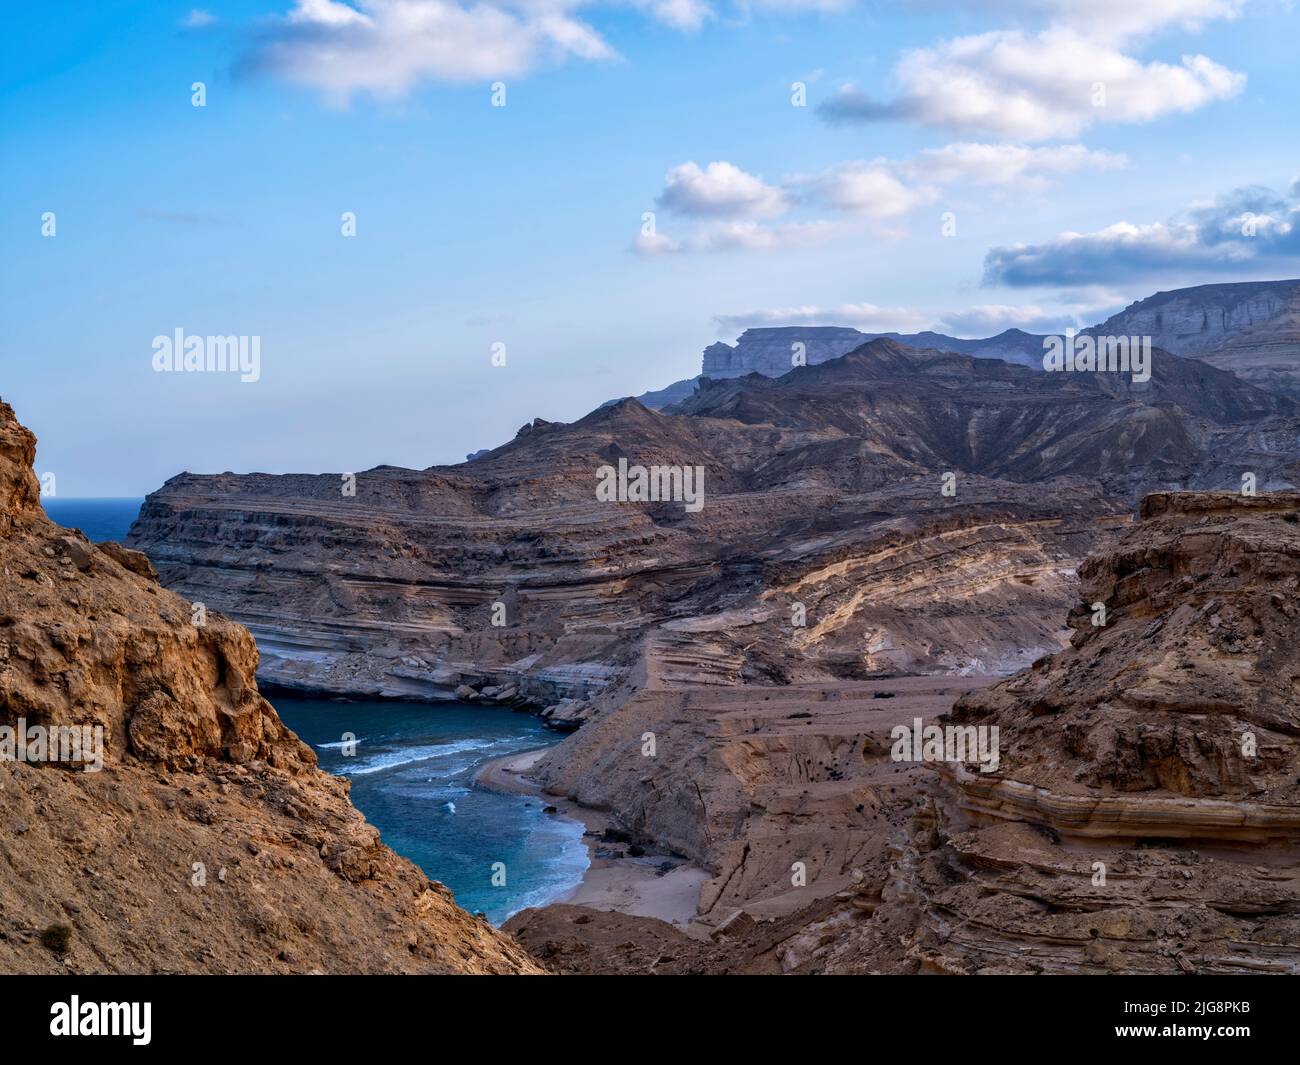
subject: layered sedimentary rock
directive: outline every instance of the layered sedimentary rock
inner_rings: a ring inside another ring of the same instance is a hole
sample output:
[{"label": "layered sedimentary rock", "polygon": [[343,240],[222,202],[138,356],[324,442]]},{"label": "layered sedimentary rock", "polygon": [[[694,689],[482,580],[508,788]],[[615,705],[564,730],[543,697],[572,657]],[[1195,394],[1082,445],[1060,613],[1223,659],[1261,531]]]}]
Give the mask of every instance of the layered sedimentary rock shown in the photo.
[{"label": "layered sedimentary rock", "polygon": [[[1146,337],[1154,347],[1182,356],[1196,357],[1271,391],[1300,397],[1300,280],[1205,285],[1155,293],[1083,332],[1099,335]],[[840,357],[874,338],[890,339],[909,346],[1001,360],[1035,368],[1042,366],[1044,336],[1012,328],[989,338],[965,339],[928,331],[913,334],[860,332],[853,328],[813,325],[749,328],[732,344],[717,341],[703,350],[702,376],[718,380],[739,377],[752,373],[778,378],[794,366],[795,347],[810,366]],[[674,400],[688,394],[694,382],[677,382],[670,391]],[[658,407],[668,404],[669,397],[649,392],[647,405]]]},{"label": "layered sedimentary rock", "polygon": [[[1044,374],[1001,362],[909,348],[879,339],[839,359],[772,379],[759,376],[705,383],[691,398],[662,415],[627,399],[571,424],[533,422],[512,442],[461,466],[414,471],[382,466],[351,479],[338,475],[181,475],[148,498],[130,540],[152,558],[166,584],[249,625],[262,645],[264,679],[321,691],[434,698],[487,689],[510,700],[552,705],[595,695],[645,658],[650,668],[716,683],[835,680],[891,672],[1003,674],[1058,646],[1076,561],[1117,526],[1141,491],[1167,487],[1235,487],[1249,471],[1262,491],[1298,482],[1295,402],[1260,391],[1222,371],[1157,352],[1152,380],[1143,386],[1108,374]],[[599,470],[632,467],[701,471],[699,501],[613,502],[597,499]]]},{"label": "layered sedimentary rock", "polygon": [[1041,366],[1043,337],[1012,328],[994,337],[975,339],[959,338],[929,331],[914,334],[886,333],[864,333],[854,328],[826,326],[793,326],[789,327],[758,327],[745,330],[734,345],[719,341],[703,349],[702,376],[713,379],[726,379],[754,373],[777,378],[798,365],[816,365],[838,358],[874,339],[886,339],[915,348],[931,349],[1005,361],[1033,367]]},{"label": "layered sedimentary rock", "polygon": [[[892,726],[929,716],[915,689],[897,680],[875,723],[860,685],[787,712],[799,692],[761,692],[730,705],[691,693],[640,693],[630,717],[615,705],[547,757],[552,785],[640,812],[645,832],[713,856],[720,874],[702,898],[702,911],[721,915],[707,943],[675,941],[655,925],[608,914],[581,924],[564,910],[520,913],[509,926],[556,971],[1167,973],[1300,973],[1300,583],[1300,494],[1173,493],[1148,496],[1134,528],[1083,564],[1071,646],[1002,682],[971,691],[934,726],[998,731],[995,767],[900,756]],[[661,749],[686,744],[688,754],[633,773],[632,718],[662,732]],[[789,880],[795,861],[812,870],[803,907]]]},{"label": "layered sedimentary rock", "polygon": [[[249,632],[213,611],[196,614],[190,603],[158,585],[147,557],[113,544],[95,545],[45,518],[32,468],[36,440],[0,402],[0,720],[8,746],[0,746],[0,972],[537,972],[519,946],[455,906],[449,892],[390,851],[349,801],[347,783],[318,771],[314,754],[286,728],[256,686],[257,649]],[[59,742],[57,759],[48,737],[76,728],[83,743]]]},{"label": "layered sedimentary rock", "polygon": [[1149,335],[1155,345],[1181,355],[1197,357],[1218,368],[1228,370],[1260,387],[1294,396],[1300,395],[1300,280],[1206,285],[1160,293],[1138,302],[1091,330],[1101,335]]}]

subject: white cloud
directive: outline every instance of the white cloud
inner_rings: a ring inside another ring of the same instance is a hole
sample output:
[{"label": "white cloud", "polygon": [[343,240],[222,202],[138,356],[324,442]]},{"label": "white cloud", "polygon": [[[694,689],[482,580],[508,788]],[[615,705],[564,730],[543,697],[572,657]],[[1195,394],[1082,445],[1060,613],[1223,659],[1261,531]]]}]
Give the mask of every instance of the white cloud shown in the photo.
[{"label": "white cloud", "polygon": [[1036,190],[1045,187],[1051,178],[1066,175],[1085,169],[1113,169],[1128,165],[1125,155],[1091,150],[1079,144],[1034,148],[1009,144],[954,143],[938,149],[925,149],[902,165],[903,172],[919,179],[936,181],[945,184],[964,181],[978,186],[1009,186]]},{"label": "white cloud", "polygon": [[1096,287],[1087,287],[1076,291],[1064,292],[1050,306],[994,304],[974,305],[961,310],[936,313],[909,307],[884,307],[869,303],[849,303],[828,307],[808,304],[770,309],[760,309],[713,317],[720,336],[734,335],[750,327],[807,326],[844,326],[856,328],[865,333],[915,333],[930,330],[964,338],[986,338],[1016,328],[1032,333],[1054,333],[1066,328],[1080,328],[1104,319],[1130,301],[1112,290]]},{"label": "white cloud", "polygon": [[821,220],[772,226],[758,224],[800,208],[829,210],[868,223],[875,236],[889,238],[904,235],[898,224],[913,212],[940,199],[943,185],[958,183],[1040,190],[1053,179],[1087,168],[1104,169],[1126,165],[1126,157],[1073,145],[1034,148],[1007,144],[958,143],[935,149],[927,149],[906,160],[849,161],[810,175],[792,175],[773,185],[727,161],[713,161],[703,168],[692,160],[669,170],[656,206],[687,216],[729,223],[705,226],[679,243],[657,235],[636,238],[633,248],[644,255],[694,251],[763,250],[827,240],[855,229],[850,224]]},{"label": "white cloud", "polygon": [[768,251],[796,247],[804,247],[822,243],[836,235],[840,228],[833,223],[821,221],[765,226],[753,221],[718,222],[706,227],[697,234],[691,243],[692,250],[706,251],[755,250]]},{"label": "white cloud", "polygon": [[682,250],[680,243],[658,232],[642,232],[638,233],[633,243],[633,250],[643,256],[650,257],[678,252]]},{"label": "white cloud", "polygon": [[693,32],[702,27],[705,22],[714,17],[714,13],[710,5],[704,0],[638,0],[637,6],[643,10],[647,11],[657,20],[673,28],[687,32]]},{"label": "white cloud", "polygon": [[1300,198],[1294,190],[1282,194],[1259,186],[1239,189],[1211,202],[1193,205],[1179,216],[1164,222],[1142,223],[1119,222],[1088,233],[1066,232],[1039,244],[1018,244],[993,248],[985,255],[985,282],[1012,286],[1083,285],[1151,278],[1166,284],[1170,275],[1251,271],[1272,267],[1288,269],[1300,253]]},{"label": "white cloud", "polygon": [[855,0],[739,0],[738,6],[744,9],[755,9],[786,13],[803,13],[807,12],[828,14],[842,12],[855,6]]},{"label": "white cloud", "polygon": [[244,63],[246,69],[265,70],[324,92],[333,102],[344,103],[359,92],[383,98],[401,97],[423,82],[434,80],[458,82],[524,75],[542,63],[572,57],[590,60],[611,60],[617,54],[592,27],[574,16],[575,3],[538,4],[523,2],[479,3],[467,8],[452,0],[357,0],[356,7],[333,0],[299,0],[293,10],[268,33]]},{"label": "white cloud", "polygon": [[827,308],[811,305],[751,311],[736,314],[715,316],[714,321],[721,335],[732,335],[751,327],[813,325],[847,326],[867,332],[914,332],[926,328],[933,318],[914,309],[881,307],[866,302]]},{"label": "white cloud", "polygon": [[646,258],[680,253],[765,252],[818,245],[834,238],[842,228],[833,222],[821,221],[767,225],[751,220],[713,222],[700,228],[684,240],[676,240],[657,233],[641,233],[633,241],[632,250]]},{"label": "white cloud", "polygon": [[181,26],[187,29],[203,29],[208,28],[216,24],[218,20],[212,13],[204,9],[193,8],[181,22]]},{"label": "white cloud", "polygon": [[915,187],[904,184],[888,161],[877,160],[870,162],[849,162],[836,167],[811,181],[812,194],[836,208],[879,221],[893,220],[902,217],[918,207],[936,200],[940,194],[938,189],[926,186]]},{"label": "white cloud", "polygon": [[1055,331],[1066,325],[1077,325],[1074,315],[1058,310],[1050,310],[1034,305],[1016,305],[987,304],[972,306],[960,311],[946,312],[939,317],[940,330],[955,336],[976,338],[995,336],[1013,327],[1031,333],[1042,333]]},{"label": "white cloud", "polygon": [[[1055,24],[1069,26],[1082,33],[1114,40],[1174,26],[1196,32],[1211,20],[1236,18],[1244,5],[1244,0],[1085,0],[997,0],[993,6],[996,11],[1028,16],[1047,16]],[[988,10],[988,0],[984,0],[980,10]]]},{"label": "white cloud", "polygon": [[1142,61],[1073,28],[1061,26],[1034,33],[1006,30],[956,38],[905,53],[893,71],[901,91],[894,101],[879,103],[848,85],[819,108],[831,121],[874,121],[897,118],[965,134],[986,133],[1023,141],[1074,136],[1097,123],[1143,123],[1170,113],[1187,112],[1241,93],[1247,79],[1202,55],[1183,55],[1179,64]]},{"label": "white cloud", "polygon": [[746,218],[772,217],[784,213],[789,206],[784,192],[764,183],[761,178],[748,173],[726,161],[711,162],[703,170],[693,160],[672,168],[666,175],[665,186],[656,201],[659,206],[685,214],[700,216]]}]

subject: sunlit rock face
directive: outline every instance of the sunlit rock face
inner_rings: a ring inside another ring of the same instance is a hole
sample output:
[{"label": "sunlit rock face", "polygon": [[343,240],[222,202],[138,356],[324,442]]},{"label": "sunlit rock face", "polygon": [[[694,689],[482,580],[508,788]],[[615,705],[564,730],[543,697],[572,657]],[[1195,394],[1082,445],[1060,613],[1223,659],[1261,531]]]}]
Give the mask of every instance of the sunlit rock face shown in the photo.
[{"label": "sunlit rock face", "polygon": [[1152,337],[1152,343],[1176,354],[1199,358],[1218,368],[1228,370],[1259,387],[1300,397],[1300,280],[1207,285],[1161,293],[1137,302],[1092,330],[1101,335],[1144,335]]},{"label": "sunlit rock face", "polygon": [[[538,969],[516,944],[455,906],[449,892],[381,844],[378,833],[349,802],[347,784],[316,769],[316,756],[281,721],[256,684],[258,651],[247,629],[160,586],[147,557],[116,544],[96,545],[45,517],[32,468],[36,440],[0,402],[0,726],[24,737],[22,757],[7,732],[0,767],[5,822],[0,873],[6,932],[0,939],[0,972],[534,972]],[[80,729],[84,742],[36,745],[36,737]],[[41,931],[60,926],[57,952],[42,941]]]}]

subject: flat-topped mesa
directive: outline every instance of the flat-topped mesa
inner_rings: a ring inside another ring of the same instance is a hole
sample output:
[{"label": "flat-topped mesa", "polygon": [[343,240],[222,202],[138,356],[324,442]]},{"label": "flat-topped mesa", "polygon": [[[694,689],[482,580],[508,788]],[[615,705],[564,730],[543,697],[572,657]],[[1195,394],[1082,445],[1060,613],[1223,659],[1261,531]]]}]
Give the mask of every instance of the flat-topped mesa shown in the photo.
[{"label": "flat-topped mesa", "polygon": [[996,774],[956,773],[963,804],[977,814],[1050,825],[1064,834],[1099,837],[1201,838],[1247,842],[1300,838],[1300,537],[1300,494],[1159,493],[1143,500],[1139,522],[1110,550],[1088,558],[1080,568],[1081,600],[1069,619],[1074,632],[1071,646],[994,687],[965,698],[954,707],[952,721],[1000,728],[1001,760]]},{"label": "flat-topped mesa", "polygon": [[887,339],[918,348],[953,352],[1036,367],[1041,365],[1043,337],[1011,328],[993,337],[973,339],[960,338],[930,331],[908,334],[895,332],[865,333],[850,327],[808,325],[748,328],[733,345],[717,341],[703,350],[702,376],[717,379],[735,378],[755,373],[770,377],[779,377],[798,365],[812,366],[836,359],[874,339]]},{"label": "flat-topped mesa", "polygon": [[[36,441],[0,403],[0,765],[5,824],[0,836],[1,972],[536,972],[516,944],[455,907],[449,892],[389,850],[347,798],[348,784],[317,770],[315,754],[282,723],[255,683],[259,653],[248,630],[159,586],[146,557],[115,544],[96,545],[45,517],[31,467]],[[71,928],[70,945],[58,954],[42,944],[40,932],[56,925]]]}]

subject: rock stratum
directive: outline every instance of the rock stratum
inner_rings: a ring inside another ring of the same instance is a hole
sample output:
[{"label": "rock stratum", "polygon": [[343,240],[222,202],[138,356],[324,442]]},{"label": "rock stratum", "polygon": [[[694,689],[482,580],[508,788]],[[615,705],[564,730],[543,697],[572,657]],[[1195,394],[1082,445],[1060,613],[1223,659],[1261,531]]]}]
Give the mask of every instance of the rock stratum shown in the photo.
[{"label": "rock stratum", "polygon": [[[342,475],[179,475],[147,499],[128,542],[151,556],[165,585],[241,621],[259,638],[264,681],[350,695],[492,700],[545,706],[553,719],[581,718],[588,700],[640,670],[650,683],[767,684],[834,682],[893,674],[1005,675],[1062,645],[1078,560],[1128,522],[1133,503],[1150,489],[1236,487],[1248,471],[1263,491],[1300,483],[1297,403],[1198,362],[1155,352],[1153,379],[1143,386],[1108,374],[1047,374],[1004,363],[875,340],[838,359],[772,379],[756,375],[704,384],[691,398],[660,414],[627,399],[570,424],[535,421],[509,443],[460,466],[412,470],[382,467],[356,475],[354,496]],[[705,498],[696,512],[679,502],[615,503],[596,499],[598,469],[619,464],[702,469]]]},{"label": "rock stratum", "polygon": [[817,365],[840,357],[875,339],[886,339],[913,348],[937,350],[999,360],[1032,367],[1041,367],[1043,336],[1012,328],[990,338],[966,339],[930,331],[908,334],[894,332],[865,333],[853,328],[828,326],[751,327],[743,332],[734,345],[716,341],[703,351],[702,375],[712,379],[726,379],[755,373],[776,378],[788,373],[794,365],[795,346],[799,346],[806,365]]},{"label": "rock stratum", "polygon": [[[555,907],[516,915],[507,926],[536,956],[557,972],[896,973],[1298,973],[1300,956],[1300,494],[1157,493],[1143,501],[1138,524],[1083,565],[1070,646],[1004,681],[967,692],[938,725],[999,729],[1000,760],[994,772],[952,762],[894,761],[891,729],[950,701],[955,681],[914,678],[864,686],[834,691],[757,691],[729,700],[703,691],[648,692],[609,708],[543,760],[543,778],[553,789],[629,811],[634,826],[707,862],[719,875],[702,892],[701,913],[717,912],[706,939],[649,919]],[[653,768],[638,748],[643,730],[658,731],[662,753]],[[796,862],[806,867],[807,887],[791,886]]]},{"label": "rock stratum", "polygon": [[[1082,332],[1102,336],[1147,337],[1152,346],[1177,355],[1199,359],[1261,387],[1300,398],[1300,280],[1275,281],[1211,284],[1156,293]],[[847,327],[809,325],[745,329],[734,345],[718,341],[703,350],[702,377],[717,380],[757,374],[776,378],[790,371],[796,345],[809,366],[837,359],[873,339],[886,338],[908,346],[994,359],[1041,369],[1045,336],[1012,328],[989,338],[965,339],[929,331],[914,334],[866,333]],[[682,400],[697,386],[698,377],[640,397],[649,406],[657,408]]]},{"label": "rock stratum", "polygon": [[258,651],[247,630],[212,611],[197,625],[190,603],[160,586],[147,557],[112,543],[97,545],[45,518],[34,473],[35,439],[0,402],[0,724],[10,729],[102,728],[103,768],[88,772],[84,748],[77,762],[0,758],[0,973],[220,973],[316,972],[526,973],[540,970],[513,941],[456,907],[448,891],[388,849],[349,801],[347,784],[318,770],[314,753],[284,726],[255,683]]}]

